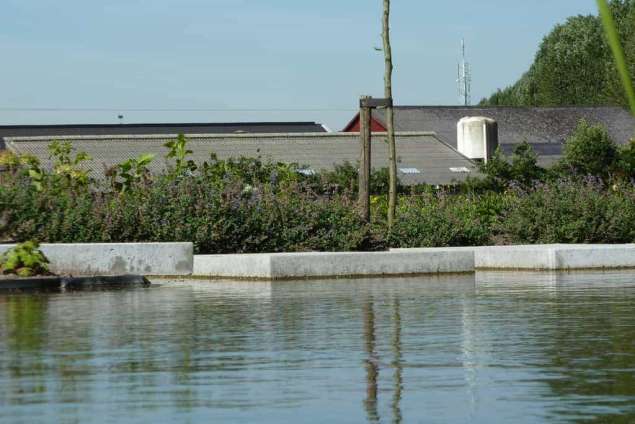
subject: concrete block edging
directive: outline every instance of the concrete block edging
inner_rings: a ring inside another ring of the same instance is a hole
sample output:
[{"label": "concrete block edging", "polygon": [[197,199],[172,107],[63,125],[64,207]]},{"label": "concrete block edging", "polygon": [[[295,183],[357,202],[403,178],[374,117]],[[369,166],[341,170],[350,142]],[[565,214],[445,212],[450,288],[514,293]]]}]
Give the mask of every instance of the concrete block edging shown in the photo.
[{"label": "concrete block edging", "polygon": [[195,255],[193,274],[196,277],[278,280],[291,279],[343,278],[450,273],[465,273],[474,271],[474,256],[471,252],[447,249],[433,249],[424,254],[417,252],[323,252],[228,255]]},{"label": "concrete block edging", "polygon": [[[112,275],[133,274],[162,277],[192,276],[196,278],[259,279],[269,280],[400,276],[449,273],[470,273],[479,270],[519,270],[540,271],[610,269],[635,269],[635,244],[617,245],[542,245],[403,249],[393,249],[387,252],[324,252],[211,255],[193,255],[193,243],[88,243],[84,244],[42,244],[41,249],[51,261],[51,272],[63,275]],[[0,245],[1,253],[14,245]]]},{"label": "concrete block edging", "polygon": [[[182,243],[88,243],[66,244],[41,244],[40,248],[50,261],[50,272],[61,275],[88,276],[100,275],[105,276],[135,274],[147,276],[187,276],[192,274],[193,264],[193,244],[188,242]],[[0,254],[16,245],[0,245]]]}]

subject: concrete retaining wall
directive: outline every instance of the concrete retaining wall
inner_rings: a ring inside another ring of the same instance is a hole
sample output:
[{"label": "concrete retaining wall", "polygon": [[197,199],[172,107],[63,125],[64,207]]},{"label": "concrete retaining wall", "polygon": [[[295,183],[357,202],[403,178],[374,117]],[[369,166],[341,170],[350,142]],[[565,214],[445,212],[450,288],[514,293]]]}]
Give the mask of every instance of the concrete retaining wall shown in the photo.
[{"label": "concrete retaining wall", "polygon": [[425,249],[414,252],[357,252],[335,253],[291,253],[244,255],[207,255],[195,256],[193,275],[204,277],[257,278],[276,280],[281,279],[299,279],[306,278],[380,276],[470,272],[474,271],[474,255],[470,250],[450,249]]},{"label": "concrete retaining wall", "polygon": [[514,246],[481,247],[475,249],[475,269],[504,270],[559,270],[635,268],[635,244],[619,245],[569,245],[558,244],[554,245]]},{"label": "concrete retaining wall", "polygon": [[[356,277],[396,276],[407,275],[473,272],[477,270],[558,270],[635,268],[635,244],[625,245],[551,245],[402,249],[396,249],[385,252],[302,253],[215,255],[193,255],[193,243],[150,243],[92,244],[43,244],[41,248],[51,262],[51,272],[64,275],[108,275],[137,274],[149,276],[192,276],[201,277],[280,280],[286,279]],[[1,253],[14,245],[0,245]]]},{"label": "concrete retaining wall", "polygon": [[[110,275],[137,274],[149,276],[178,276],[191,275],[193,267],[193,243],[90,243],[88,244],[42,244],[41,249],[50,261],[50,268],[53,273],[64,275]],[[14,246],[15,245],[0,245],[0,254]]]}]

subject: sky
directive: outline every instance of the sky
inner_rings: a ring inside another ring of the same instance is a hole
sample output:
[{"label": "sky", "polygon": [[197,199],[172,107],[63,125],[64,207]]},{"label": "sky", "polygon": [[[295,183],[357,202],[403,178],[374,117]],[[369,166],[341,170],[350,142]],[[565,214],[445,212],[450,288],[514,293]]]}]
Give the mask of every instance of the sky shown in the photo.
[{"label": "sky", "polygon": [[[116,123],[121,113],[125,122],[181,122],[318,121],[338,131],[354,116],[360,95],[383,96],[383,53],[373,49],[380,46],[382,0],[2,0],[0,19],[0,124]],[[445,0],[436,2],[420,0],[393,0],[391,17],[394,70],[393,82],[396,105],[458,105],[456,77],[462,37],[466,39],[468,59],[472,67],[473,103],[514,82],[530,65],[540,42],[554,25],[573,15],[595,13],[595,0]]]}]

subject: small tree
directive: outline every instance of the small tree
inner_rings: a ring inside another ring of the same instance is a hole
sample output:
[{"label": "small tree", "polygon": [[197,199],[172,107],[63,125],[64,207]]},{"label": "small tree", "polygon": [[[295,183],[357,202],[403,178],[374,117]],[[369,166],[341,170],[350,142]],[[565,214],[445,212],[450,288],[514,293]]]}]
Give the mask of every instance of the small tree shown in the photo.
[{"label": "small tree", "polygon": [[[396,146],[394,128],[394,121],[393,108],[391,104],[386,111],[387,140],[389,147],[389,193],[388,224],[390,230],[395,222],[397,198],[397,185]],[[385,98],[392,100],[392,74],[393,70],[392,53],[390,38],[390,0],[383,0],[384,9],[383,10],[383,28],[382,33],[384,57],[385,57],[385,74],[384,78],[385,88]]]},{"label": "small tree", "polygon": [[480,170],[485,176],[485,182],[484,186],[495,191],[501,191],[505,189],[509,183],[512,177],[512,168],[505,158],[499,146],[492,156],[487,162],[480,165]]},{"label": "small tree", "polygon": [[564,148],[564,155],[561,165],[579,175],[591,175],[606,178],[611,174],[616,164],[618,157],[618,150],[617,146],[610,137],[606,128],[600,125],[591,125],[585,120],[581,120],[574,132],[566,142]]},{"label": "small tree", "polygon": [[524,142],[516,146],[513,152],[510,173],[513,180],[525,186],[531,186],[535,181],[539,181],[544,178],[545,170],[537,165],[537,155],[531,146],[526,140]]}]

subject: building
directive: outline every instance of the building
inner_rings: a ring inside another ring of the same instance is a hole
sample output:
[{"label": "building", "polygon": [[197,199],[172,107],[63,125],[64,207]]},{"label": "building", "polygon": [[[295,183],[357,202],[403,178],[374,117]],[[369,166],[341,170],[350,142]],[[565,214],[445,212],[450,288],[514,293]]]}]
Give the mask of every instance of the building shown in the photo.
[{"label": "building", "polygon": [[[253,134],[249,133],[227,134],[188,134],[188,149],[193,151],[191,159],[198,163],[209,161],[212,152],[220,159],[244,157],[257,157],[265,161],[291,163],[296,163],[309,173],[333,169],[335,165],[346,162],[357,163],[360,157],[359,134],[315,132],[311,133],[283,133]],[[62,140],[71,142],[76,151],[87,152],[93,159],[85,165],[96,179],[103,174],[104,169],[146,153],[156,154],[150,168],[152,172],[161,172],[168,164],[165,158],[168,149],[163,144],[175,138],[176,134],[159,134],[148,131],[147,134],[47,135],[20,137],[4,137],[6,148],[15,153],[36,155],[45,167],[50,167],[48,147],[51,141]],[[410,185],[426,183],[436,185],[450,185],[478,172],[475,164],[432,133],[418,132],[410,132],[397,134],[398,168],[399,178],[403,184]],[[372,143],[372,166],[376,169],[388,166],[388,147],[383,134],[375,134]]]},{"label": "building", "polygon": [[248,122],[246,123],[170,123],[128,124],[100,124],[36,125],[0,125],[0,150],[4,148],[4,138],[11,137],[57,136],[59,137],[72,136],[101,135],[180,134],[211,134],[254,133],[316,133],[329,131],[324,125],[314,122]]},{"label": "building", "polygon": [[[439,139],[457,148],[457,124],[462,117],[481,116],[496,120],[498,124],[498,141],[504,153],[510,154],[516,144],[526,141],[530,143],[540,158],[540,162],[544,165],[552,163],[561,157],[563,144],[573,131],[581,119],[585,119],[591,123],[604,125],[615,142],[619,144],[626,144],[635,134],[635,118],[625,109],[617,107],[470,107],[436,106],[399,106],[395,108],[395,131],[430,131],[436,133]],[[373,111],[371,129],[378,132],[386,131],[385,110],[378,109]],[[359,115],[356,115],[344,129],[345,133],[359,131]]]}]

